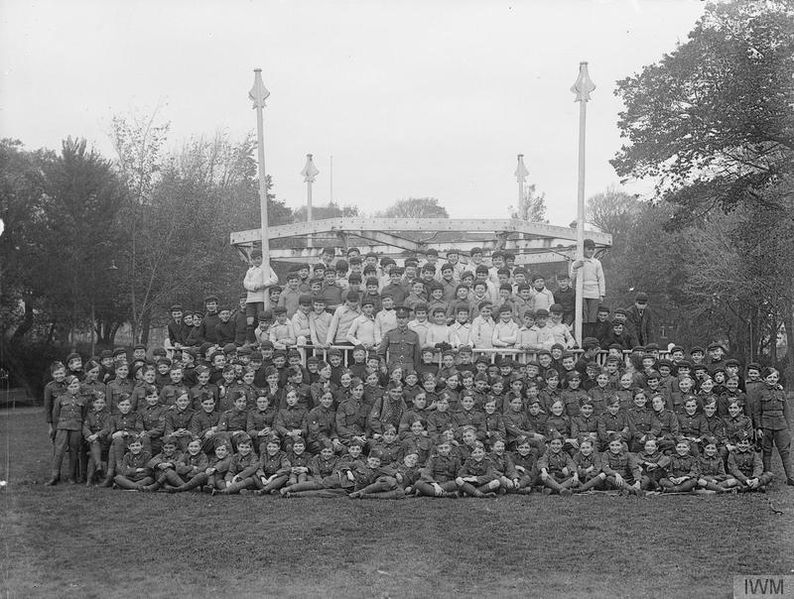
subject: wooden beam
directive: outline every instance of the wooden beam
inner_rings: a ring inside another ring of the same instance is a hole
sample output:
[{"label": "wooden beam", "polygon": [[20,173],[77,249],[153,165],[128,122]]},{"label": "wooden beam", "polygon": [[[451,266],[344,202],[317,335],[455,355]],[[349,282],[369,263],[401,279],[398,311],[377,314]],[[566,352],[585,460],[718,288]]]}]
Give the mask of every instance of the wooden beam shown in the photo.
[{"label": "wooden beam", "polygon": [[[334,218],[270,227],[269,232],[271,239],[282,239],[292,237],[301,237],[319,233],[344,231],[355,235],[356,231],[407,232],[480,232],[484,233],[498,231],[515,233],[536,237],[575,241],[576,235],[575,229],[512,219],[423,219],[419,218],[403,219],[363,218]],[[232,233],[230,237],[233,245],[255,241],[260,233],[257,229]],[[611,235],[595,231],[589,231],[585,234],[599,245],[611,245]]]}]

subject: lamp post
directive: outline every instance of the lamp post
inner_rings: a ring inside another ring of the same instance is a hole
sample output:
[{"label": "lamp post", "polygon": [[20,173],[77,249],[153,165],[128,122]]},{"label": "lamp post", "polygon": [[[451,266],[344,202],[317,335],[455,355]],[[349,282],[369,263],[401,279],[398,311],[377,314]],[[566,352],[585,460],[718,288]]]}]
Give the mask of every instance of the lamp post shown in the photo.
[{"label": "lamp post", "polygon": [[266,176],[265,165],[263,119],[263,108],[270,93],[264,86],[261,75],[261,69],[254,69],[255,77],[253,86],[249,93],[249,97],[253,104],[257,117],[258,160],[260,203],[260,218],[263,265],[264,272],[268,272],[270,266],[269,251]]},{"label": "lamp post", "polygon": [[[578,178],[577,215],[577,260],[582,260],[584,256],[584,250],[583,246],[584,238],[585,203],[585,157],[586,105],[590,98],[590,93],[596,88],[589,76],[587,62],[580,62],[578,78],[570,90],[575,94],[575,101],[580,103],[579,118]],[[575,328],[575,339],[581,348],[582,342],[583,300],[583,279],[580,272],[576,279]]]},{"label": "lamp post", "polygon": [[[303,170],[300,173],[307,185],[307,222],[311,222],[313,220],[312,215],[312,186],[319,171],[313,163],[313,154],[307,154],[306,156],[307,160]],[[312,249],[312,237],[310,234],[308,241],[308,247]]]},{"label": "lamp post", "polygon": [[518,164],[514,173],[518,183],[518,215],[519,219],[526,219],[524,203],[526,202],[524,188],[527,177],[529,173],[523,162],[523,154],[518,154],[517,157]]}]

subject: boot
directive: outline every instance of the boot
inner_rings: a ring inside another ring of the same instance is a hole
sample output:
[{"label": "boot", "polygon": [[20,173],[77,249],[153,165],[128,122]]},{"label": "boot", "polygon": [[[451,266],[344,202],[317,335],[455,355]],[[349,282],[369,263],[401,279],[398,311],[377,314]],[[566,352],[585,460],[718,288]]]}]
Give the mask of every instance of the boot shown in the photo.
[{"label": "boot", "polygon": [[460,488],[463,493],[470,496],[477,498],[484,498],[486,494],[477,489],[471,484],[465,481]]},{"label": "boot", "polygon": [[95,465],[93,460],[89,460],[86,471],[86,486],[89,487],[93,486],[96,473]]},{"label": "boot", "polygon": [[552,492],[556,492],[562,494],[564,487],[559,483],[550,475],[544,482],[547,488]]},{"label": "boot", "polygon": [[204,477],[200,474],[179,486],[175,487],[172,492],[180,492],[189,491],[200,486],[206,481],[206,477]]},{"label": "boot", "polygon": [[239,493],[242,489],[246,488],[246,483],[242,482],[237,482],[239,483],[234,483],[230,485],[225,489],[219,492],[222,494],[230,494]]},{"label": "boot", "polygon": [[586,492],[596,487],[602,480],[598,477],[594,477],[588,481],[580,485],[580,487],[575,491],[581,493]]},{"label": "boot", "polygon": [[59,481],[59,476],[56,474],[51,477],[48,481],[44,483],[46,487],[47,486],[55,486]]},{"label": "boot", "polygon": [[722,493],[728,490],[713,482],[707,481],[706,481],[704,487],[705,489],[716,492],[717,493]]},{"label": "boot", "polygon": [[137,483],[135,483],[121,476],[117,476],[113,479],[113,483],[120,488],[126,490],[140,490],[141,486]]}]

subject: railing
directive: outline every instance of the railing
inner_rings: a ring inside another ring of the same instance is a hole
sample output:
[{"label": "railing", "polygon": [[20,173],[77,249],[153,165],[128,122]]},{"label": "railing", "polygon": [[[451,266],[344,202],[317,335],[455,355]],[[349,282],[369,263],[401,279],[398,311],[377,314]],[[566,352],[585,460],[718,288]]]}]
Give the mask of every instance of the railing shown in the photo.
[{"label": "railing", "polygon": [[[510,357],[520,364],[537,361],[537,351],[503,348],[473,348],[472,352],[475,361],[478,356],[487,356],[490,363],[495,363],[497,358]],[[290,346],[289,349],[297,349],[302,351],[304,355],[304,367],[306,358],[313,355],[327,361],[328,352],[332,349],[341,351],[343,356],[343,363],[346,367],[353,362],[352,354],[354,346],[348,345],[332,345],[326,348],[320,348],[310,345]],[[608,351],[600,350],[594,359],[601,367],[605,364]],[[624,363],[628,366],[632,351],[623,351]],[[441,364],[441,352],[436,352],[434,363]],[[578,357],[583,353],[582,349],[568,350]],[[660,358],[667,357],[668,351],[659,351]]]}]

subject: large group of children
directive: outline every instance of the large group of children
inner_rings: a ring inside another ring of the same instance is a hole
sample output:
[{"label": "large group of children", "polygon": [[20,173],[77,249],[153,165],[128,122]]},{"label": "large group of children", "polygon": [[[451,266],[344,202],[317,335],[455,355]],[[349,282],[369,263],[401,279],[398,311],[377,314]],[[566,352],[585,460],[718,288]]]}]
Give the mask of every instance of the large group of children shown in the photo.
[{"label": "large group of children", "polygon": [[[218,307],[217,297],[206,297],[206,311],[189,313],[172,305],[166,347],[107,350],[85,362],[78,353],[54,364],[43,397],[53,447],[50,486],[62,480],[136,491],[398,499],[408,496],[449,497],[541,493],[565,495],[609,489],[621,494],[764,491],[772,481],[771,460],[776,447],[789,485],[794,485],[790,456],[789,406],[777,370],[727,359],[723,346],[659,349],[648,325],[647,296],[638,295],[635,309],[611,312],[603,306],[603,272],[591,251],[558,278],[559,290],[549,291],[543,278],[516,266],[510,253],[494,252],[487,267],[476,249],[464,267],[456,250],[448,250],[445,263],[430,251],[422,264],[409,258],[401,269],[392,260],[350,250],[345,261],[325,251],[320,264],[298,266],[287,275],[284,289],[255,251],[239,308]],[[571,276],[596,277],[585,284],[586,337],[577,349],[570,330],[575,302]]]}]

